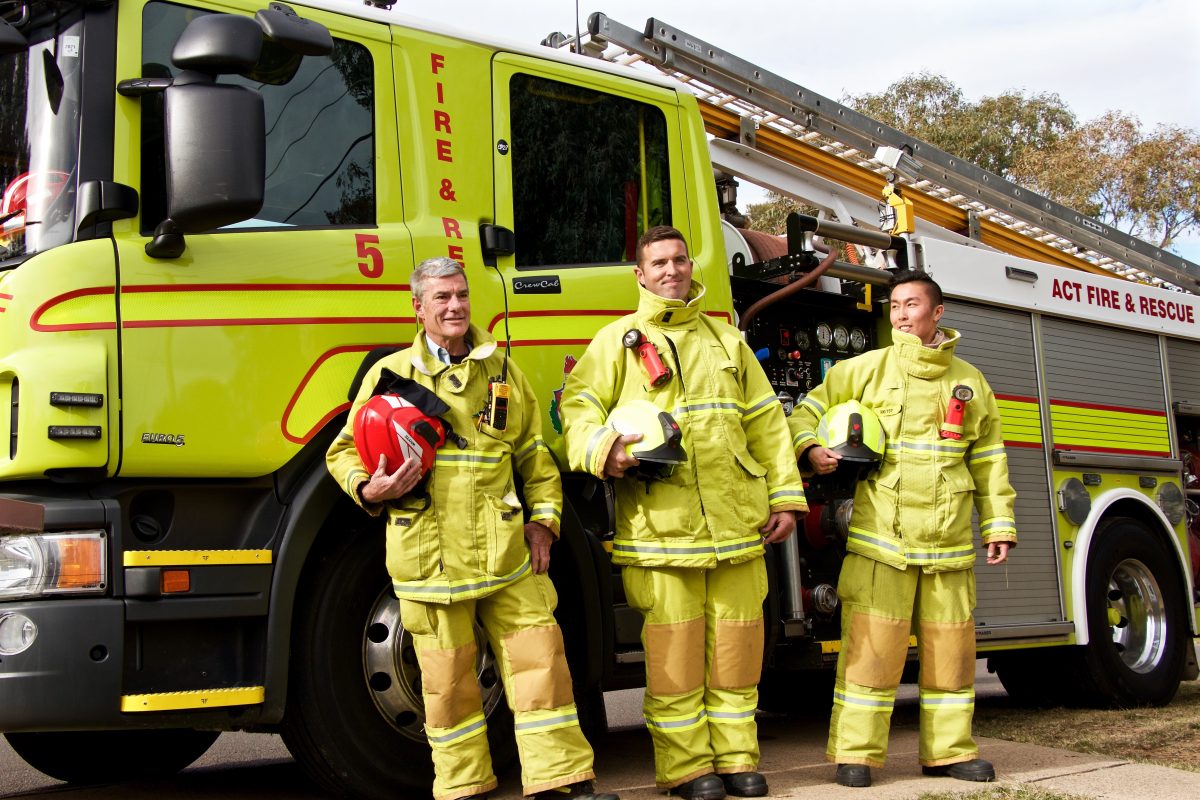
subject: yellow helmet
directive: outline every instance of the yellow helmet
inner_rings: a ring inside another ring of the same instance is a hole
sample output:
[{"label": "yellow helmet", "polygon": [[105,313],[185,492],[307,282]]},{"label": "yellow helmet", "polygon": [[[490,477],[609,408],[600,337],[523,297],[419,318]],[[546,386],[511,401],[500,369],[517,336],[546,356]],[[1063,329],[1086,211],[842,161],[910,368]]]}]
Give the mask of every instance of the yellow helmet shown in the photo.
[{"label": "yellow helmet", "polygon": [[634,400],[620,405],[613,409],[604,424],[623,435],[642,434],[642,441],[626,444],[626,452],[643,463],[638,472],[646,477],[668,474],[674,466],[686,462],[687,455],[682,445],[682,434],[678,424],[669,413],[663,411],[647,400]]},{"label": "yellow helmet", "polygon": [[886,444],[886,438],[881,424],[875,412],[855,399],[835,405],[821,418],[816,434],[820,444],[840,454],[846,462],[873,463],[882,460]]}]

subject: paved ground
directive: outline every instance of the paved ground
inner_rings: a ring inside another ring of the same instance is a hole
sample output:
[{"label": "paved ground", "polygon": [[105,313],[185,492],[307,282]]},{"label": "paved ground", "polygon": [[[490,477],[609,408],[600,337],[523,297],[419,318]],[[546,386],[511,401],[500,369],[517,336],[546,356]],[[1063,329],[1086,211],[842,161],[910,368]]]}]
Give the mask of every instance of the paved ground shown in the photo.
[{"label": "paved ground", "polygon": [[[226,733],[198,763],[169,781],[74,789],[48,779],[25,766],[0,739],[0,798],[62,798],[69,800],[314,800],[323,796],[313,789],[276,736]],[[760,718],[761,768],[771,784],[771,797],[852,797],[864,800],[911,798],[928,791],[974,792],[988,786],[922,776],[916,761],[915,686],[902,688],[891,740],[889,767],[875,771],[875,785],[869,789],[848,789],[832,784],[834,768],[823,760],[827,717],[795,718],[768,716]],[[1200,774],[997,740],[980,739],[983,755],[994,762],[1002,783],[1023,783],[1104,800],[1136,796],[1143,800],[1194,800],[1200,796]],[[607,695],[612,731],[594,742],[601,788],[620,793],[624,800],[661,800],[663,796],[654,789],[650,740],[640,722],[640,693],[622,692]],[[995,678],[980,670],[976,689],[981,702],[1004,693]],[[494,800],[516,800],[520,797],[519,776],[512,772],[504,777]]]}]

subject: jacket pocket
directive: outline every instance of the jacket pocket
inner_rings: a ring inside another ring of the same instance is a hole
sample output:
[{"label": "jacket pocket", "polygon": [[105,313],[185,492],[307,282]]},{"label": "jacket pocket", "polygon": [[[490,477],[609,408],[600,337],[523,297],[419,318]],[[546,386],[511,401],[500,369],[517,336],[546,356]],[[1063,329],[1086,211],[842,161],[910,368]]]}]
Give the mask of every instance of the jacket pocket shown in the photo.
[{"label": "jacket pocket", "polygon": [[766,468],[757,462],[744,447],[733,447],[733,453],[740,468],[739,474],[732,476],[735,480],[730,487],[731,494],[730,503],[736,514],[737,520],[750,532],[757,532],[766,521],[769,515],[769,496],[766,478],[767,472]]},{"label": "jacket pocket", "polygon": [[431,577],[438,569],[438,553],[435,546],[430,546],[432,538],[427,534],[428,517],[421,508],[405,508],[389,509],[386,533],[386,553],[385,562],[389,574],[394,581],[409,582],[424,580]]},{"label": "jacket pocket", "polygon": [[964,463],[959,462],[941,469],[939,508],[943,513],[940,530],[945,544],[951,540],[970,539],[971,521],[975,485],[968,469]]},{"label": "jacket pocket", "polygon": [[528,549],[523,534],[523,512],[515,494],[510,492],[502,498],[484,494],[482,512],[487,533],[487,572],[492,576],[503,577],[517,570],[528,556]]}]

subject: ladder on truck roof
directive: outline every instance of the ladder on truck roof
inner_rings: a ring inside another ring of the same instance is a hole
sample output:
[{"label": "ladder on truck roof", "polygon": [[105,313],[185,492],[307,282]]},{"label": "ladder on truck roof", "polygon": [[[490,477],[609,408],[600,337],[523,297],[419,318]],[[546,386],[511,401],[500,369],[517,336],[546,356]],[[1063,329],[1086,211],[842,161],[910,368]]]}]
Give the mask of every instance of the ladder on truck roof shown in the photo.
[{"label": "ladder on truck roof", "polygon": [[[626,26],[598,12],[591,15],[582,52],[628,66],[645,62],[688,86],[697,95],[707,130],[715,136],[753,141],[758,149],[843,186],[877,198],[886,172],[894,172],[919,217],[1014,255],[1194,293],[1200,292],[1200,266],[1039,195],[759,67],[655,18],[648,19],[644,33]],[[874,154],[882,146],[911,153],[912,159],[901,169],[878,161]],[[554,45],[573,45],[573,39],[558,38]]]}]

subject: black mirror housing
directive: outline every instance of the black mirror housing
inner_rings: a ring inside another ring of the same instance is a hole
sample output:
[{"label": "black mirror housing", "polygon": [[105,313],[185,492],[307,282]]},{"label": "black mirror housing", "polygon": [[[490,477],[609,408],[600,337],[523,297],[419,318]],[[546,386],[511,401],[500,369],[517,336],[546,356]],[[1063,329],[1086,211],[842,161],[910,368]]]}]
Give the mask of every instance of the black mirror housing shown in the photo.
[{"label": "black mirror housing", "polygon": [[262,31],[269,40],[293,52],[303,56],[323,56],[332,52],[333,42],[330,32],[323,25],[297,16],[292,9],[281,3],[273,2],[268,9],[257,11],[255,17]]},{"label": "black mirror housing", "polygon": [[195,71],[210,75],[239,73],[251,70],[258,61],[262,46],[263,29],[252,19],[228,14],[213,14],[193,19],[182,33],[172,52],[172,61],[178,69]]},{"label": "black mirror housing", "polygon": [[188,83],[179,80],[165,92],[166,187],[168,215],[182,233],[200,233],[254,217],[261,210],[264,200],[265,172],[265,111],[261,94],[245,88],[205,82]]}]

